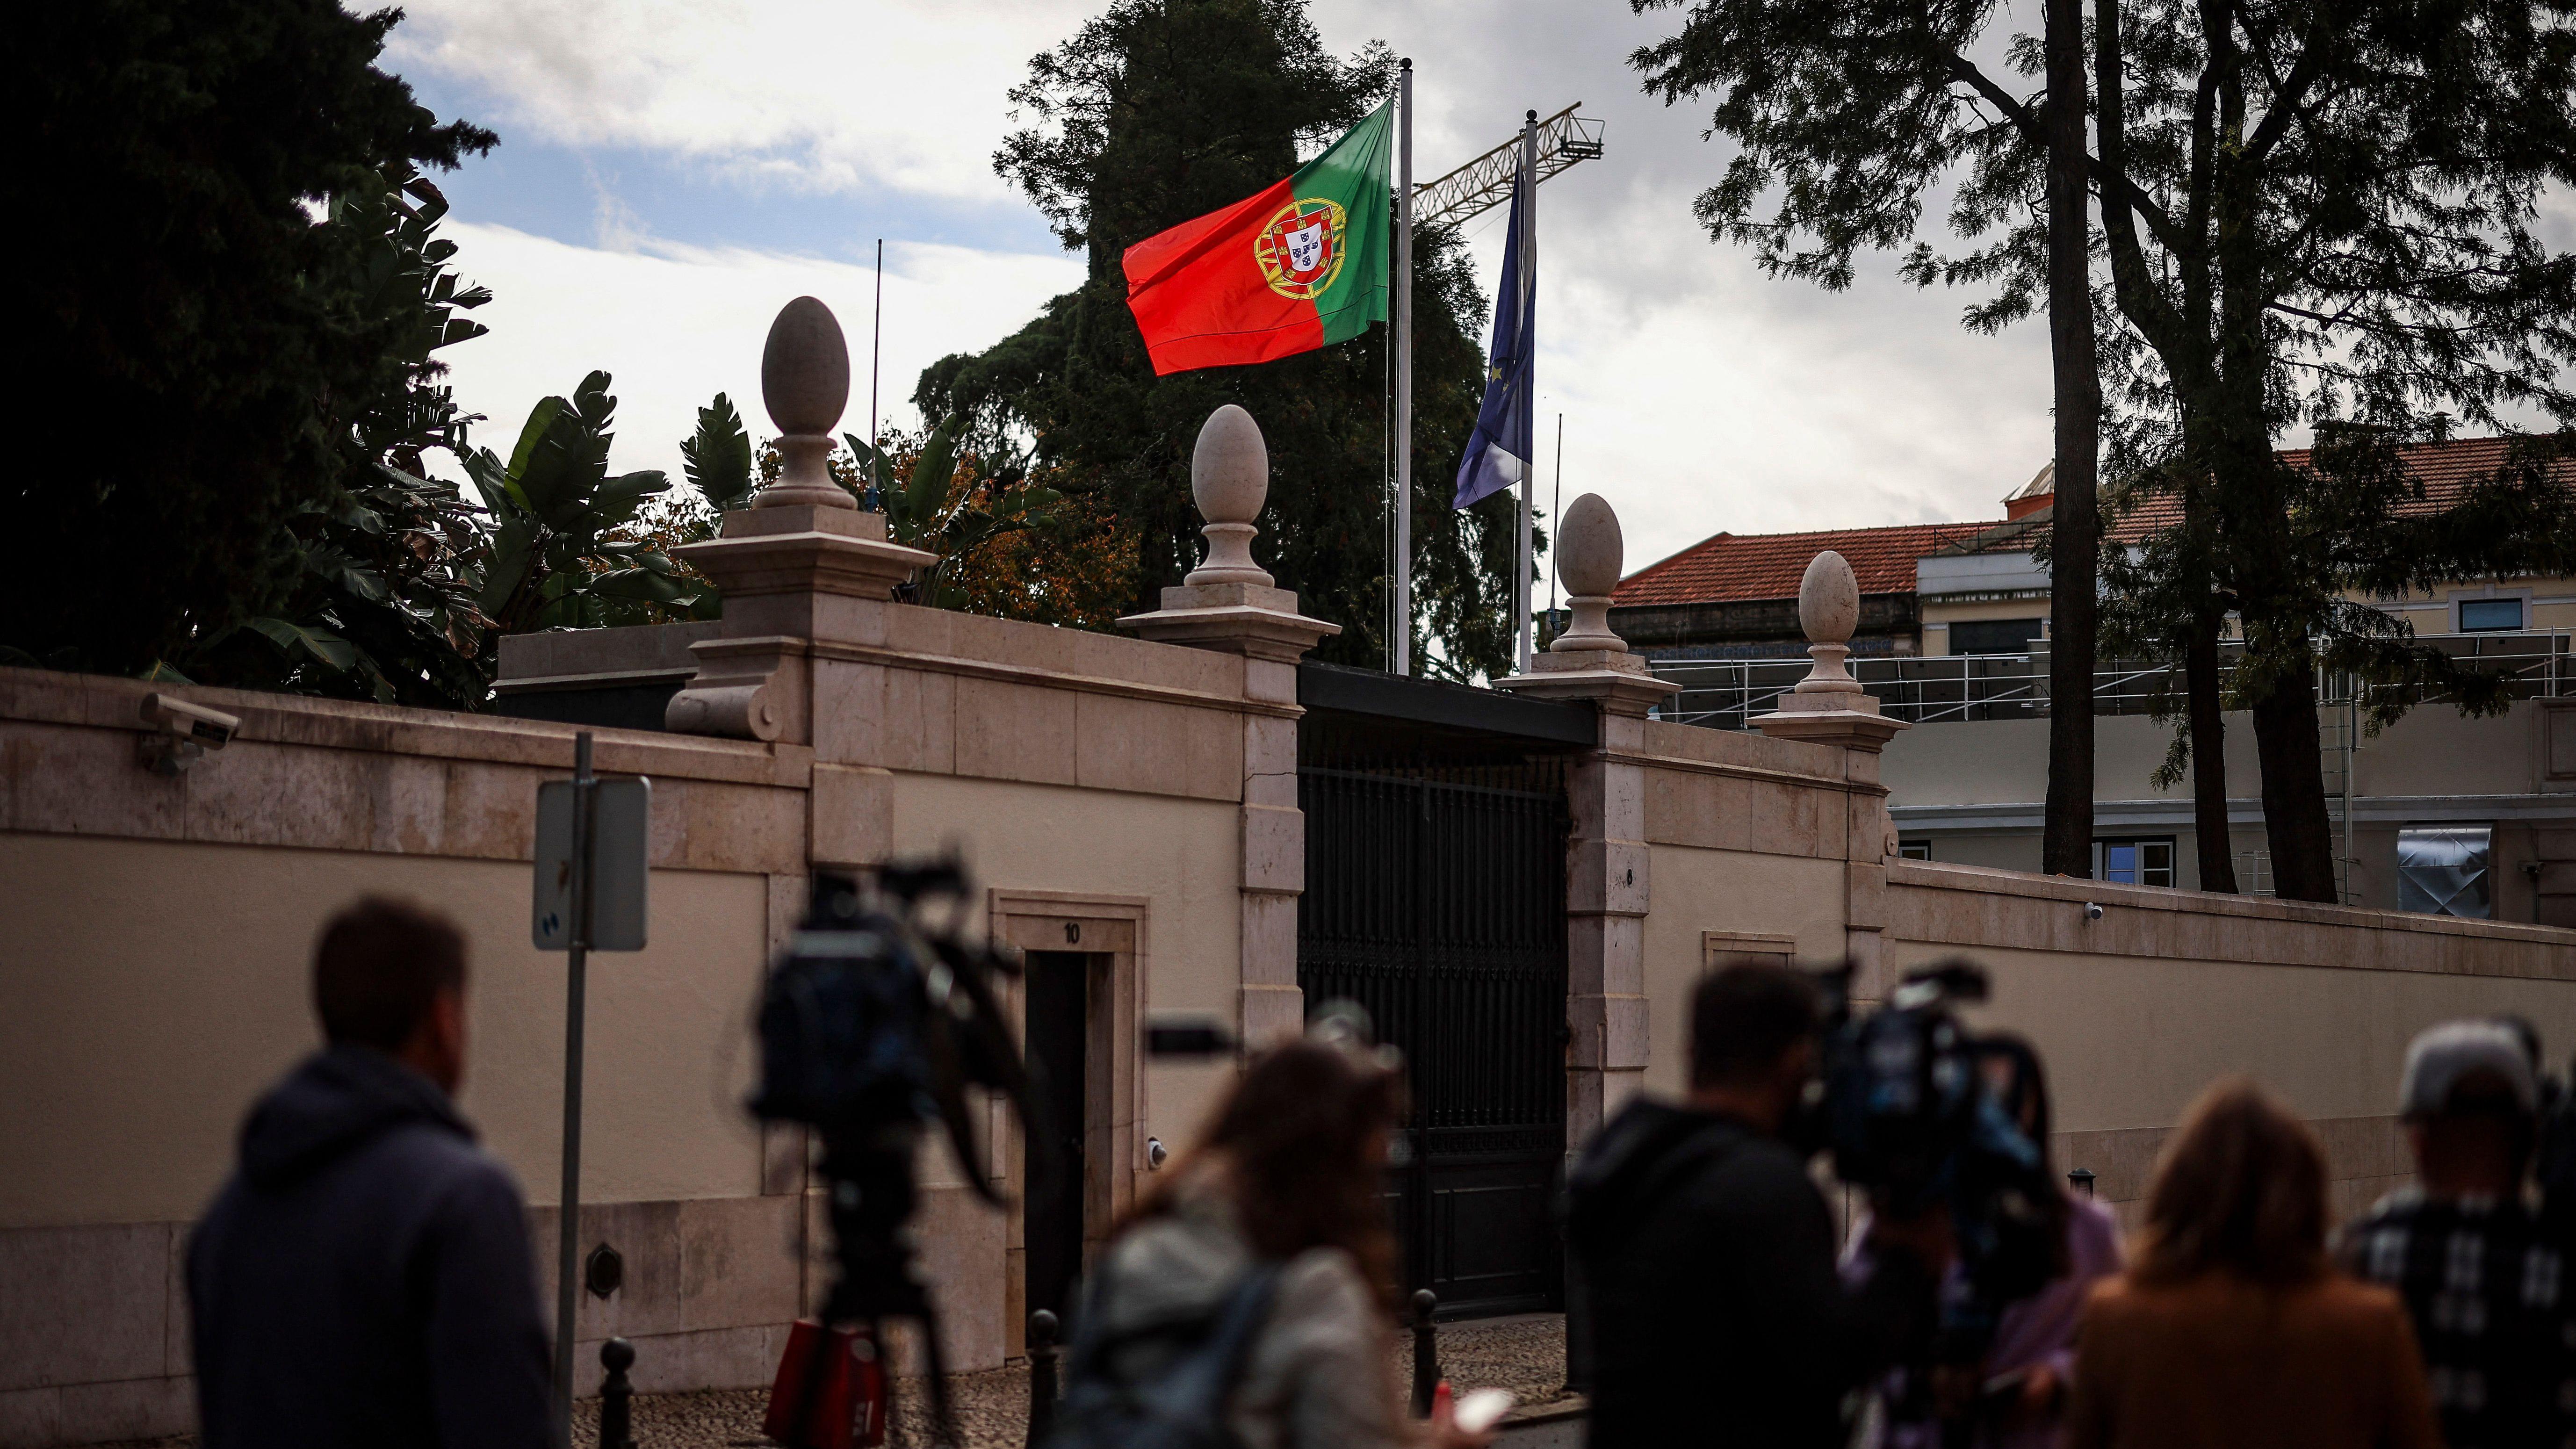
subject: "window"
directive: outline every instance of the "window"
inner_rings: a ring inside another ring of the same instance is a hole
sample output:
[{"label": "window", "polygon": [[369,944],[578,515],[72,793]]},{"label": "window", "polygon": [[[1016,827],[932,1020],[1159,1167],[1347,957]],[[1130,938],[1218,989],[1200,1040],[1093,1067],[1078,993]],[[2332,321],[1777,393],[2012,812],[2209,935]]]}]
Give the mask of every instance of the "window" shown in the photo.
[{"label": "window", "polygon": [[2043,636],[2042,620],[2035,618],[1999,620],[1955,621],[1949,625],[1950,652],[1954,655],[1981,654],[2015,654],[2029,652],[2032,643]]},{"label": "window", "polygon": [[1899,854],[1901,858],[1927,861],[1932,860],[1931,841],[1919,838],[1910,840],[1900,839]]},{"label": "window", "polygon": [[2404,911],[2483,919],[2491,916],[2490,871],[2491,828],[2486,827],[2408,828],[2399,832],[2397,851],[2399,908]]},{"label": "window", "polygon": [[2174,837],[2100,840],[2094,843],[2093,878],[2111,882],[2171,887],[2174,883]]},{"label": "window", "polygon": [[2518,631],[2524,628],[2524,600],[2519,597],[2505,598],[2464,599],[2458,600],[2458,627],[2460,632]]}]

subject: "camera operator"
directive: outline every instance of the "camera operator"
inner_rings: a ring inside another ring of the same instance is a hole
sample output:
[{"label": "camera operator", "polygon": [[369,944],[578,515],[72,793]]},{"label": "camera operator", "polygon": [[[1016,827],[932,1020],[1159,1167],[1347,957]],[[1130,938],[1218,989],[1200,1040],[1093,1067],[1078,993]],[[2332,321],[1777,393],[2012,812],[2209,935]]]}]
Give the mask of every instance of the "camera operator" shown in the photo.
[{"label": "camera operator", "polygon": [[1639,1099],[1606,1125],[1586,1149],[1570,1180],[1569,1233],[1590,1301],[1597,1347],[1590,1442],[1606,1449],[1711,1442],[1750,1446],[1838,1445],[1845,1394],[1891,1365],[1933,1322],[1936,1286],[1951,1254],[1946,1215],[1877,1224],[1873,1270],[1848,1285],[1837,1274],[1834,1230],[1825,1199],[1808,1175],[1807,1102],[1819,1059],[1820,1001],[1809,979],[1785,967],[1738,964],[1701,981],[1692,1001],[1691,1092],[1681,1105]]}]

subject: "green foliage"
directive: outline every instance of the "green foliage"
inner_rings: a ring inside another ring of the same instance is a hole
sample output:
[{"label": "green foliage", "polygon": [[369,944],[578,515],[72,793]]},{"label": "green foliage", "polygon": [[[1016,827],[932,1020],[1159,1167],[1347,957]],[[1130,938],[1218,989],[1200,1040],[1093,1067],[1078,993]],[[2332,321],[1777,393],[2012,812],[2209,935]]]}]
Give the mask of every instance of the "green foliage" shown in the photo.
[{"label": "green foliage", "polygon": [[593,370],[570,397],[548,397],[534,407],[506,464],[488,449],[470,450],[464,464],[493,522],[478,604],[498,634],[643,621],[650,605],[687,606],[693,594],[670,560],[631,532],[645,501],[669,489],[668,476],[655,469],[610,476],[608,466],[614,407],[609,374]]},{"label": "green foliage", "polygon": [[472,512],[454,485],[421,476],[426,452],[461,448],[471,418],[458,411],[436,351],[487,331],[460,313],[489,301],[488,290],[464,285],[448,265],[455,245],[434,235],[448,203],[432,184],[400,166],[388,168],[372,187],[334,197],[326,209],[329,226],[342,234],[339,307],[355,326],[374,326],[387,341],[365,388],[336,398],[330,423],[343,442],[339,497],[298,506],[287,525],[294,580],[272,611],[195,643],[173,666],[201,680],[243,687],[331,694],[428,707],[471,708],[486,693],[488,660],[480,656],[486,622],[477,606],[480,536]]},{"label": "green foliage", "polygon": [[[1299,0],[1122,0],[1038,59],[1012,101],[1037,123],[1011,136],[994,161],[1047,214],[1068,246],[1087,249],[1090,276],[1017,333],[979,354],[947,356],[925,371],[913,398],[926,417],[963,417],[959,446],[998,460],[1022,445],[1087,518],[1113,518],[1139,540],[1133,609],[1147,609],[1196,562],[1199,539],[1187,471],[1198,430],[1217,405],[1235,401],[1253,413],[1268,444],[1273,483],[1256,552],[1306,611],[1345,627],[1317,656],[1370,665],[1384,661],[1388,573],[1383,487],[1389,395],[1386,328],[1341,345],[1265,364],[1154,377],[1126,302],[1119,256],[1134,242],[1270,186],[1296,169],[1300,150],[1339,134],[1376,104],[1392,79],[1388,53],[1374,44],[1346,62],[1325,51]],[[1421,623],[1450,662],[1468,672],[1502,673],[1509,664],[1513,518],[1507,498],[1453,513],[1449,485],[1482,397],[1482,353],[1473,338],[1484,308],[1454,237],[1423,235],[1416,243],[1414,580]]]},{"label": "green foliage", "polygon": [[843,440],[863,487],[844,481],[865,507],[873,496],[886,515],[893,541],[939,554],[940,562],[898,594],[908,601],[957,610],[969,607],[967,592],[955,581],[955,571],[992,543],[1010,534],[1056,527],[1055,507],[1062,499],[1055,490],[1029,481],[1014,463],[988,472],[980,460],[959,452],[967,427],[965,417],[953,414],[928,433],[907,468],[852,433]]},{"label": "green foliage", "polygon": [[753,448],[737,409],[723,392],[719,392],[708,406],[698,409],[696,431],[681,443],[685,476],[711,509],[718,513],[746,506],[755,487]]},{"label": "green foliage", "polygon": [[128,672],[204,653],[248,618],[277,616],[310,581],[311,520],[345,513],[364,453],[348,434],[367,414],[355,401],[385,398],[386,361],[418,352],[419,311],[372,309],[366,260],[382,257],[385,234],[369,225],[317,224],[306,206],[322,197],[378,193],[420,165],[447,166],[494,143],[489,131],[439,121],[374,64],[397,12],[355,16],[327,0],[100,0],[15,14],[0,73],[24,138],[0,185],[17,236],[19,405],[42,420],[2,495],[21,539],[21,600],[0,624],[0,643],[65,666]]}]

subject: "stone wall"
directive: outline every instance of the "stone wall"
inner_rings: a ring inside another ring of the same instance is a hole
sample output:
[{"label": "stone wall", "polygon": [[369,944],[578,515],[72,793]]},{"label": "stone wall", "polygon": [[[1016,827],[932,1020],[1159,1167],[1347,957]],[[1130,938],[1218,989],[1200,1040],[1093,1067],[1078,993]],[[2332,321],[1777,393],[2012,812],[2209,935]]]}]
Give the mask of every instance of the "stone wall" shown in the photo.
[{"label": "stone wall", "polygon": [[[562,956],[532,949],[527,926],[536,785],[569,773],[574,726],[203,689],[186,697],[243,718],[239,737],[174,778],[140,765],[142,683],[0,669],[0,874],[10,906],[0,945],[0,1391],[0,1445],[45,1444],[170,1433],[193,1419],[181,1260],[188,1224],[222,1181],[248,1104],[318,1040],[307,1001],[310,943],[329,912],[369,890],[414,896],[450,913],[468,930],[473,953],[465,1111],[526,1188],[550,1318],[561,1083]],[[1237,1014],[1242,1000],[1246,734],[1277,736],[1293,771],[1295,704],[1246,700],[1243,657],[878,603],[882,642],[813,658],[813,742],[598,730],[597,768],[653,780],[651,948],[595,957],[589,991],[583,1237],[621,1250],[627,1286],[607,1301],[583,1295],[579,1339],[634,1338],[644,1389],[758,1385],[775,1367],[785,1325],[819,1293],[826,1274],[796,1133],[760,1131],[742,1110],[757,1059],[748,1031],[764,967],[802,908],[809,863],[844,867],[954,846],[986,892],[969,925],[1043,945],[1071,924],[1119,963],[1118,1020],[1100,1023],[1104,1065],[1099,1224],[1132,1197],[1148,1135],[1183,1141],[1223,1074],[1206,1066],[1150,1066],[1134,1054],[1135,1022],[1150,1008]],[[924,1265],[943,1297],[952,1365],[990,1367],[1018,1348],[1017,1221],[976,1204],[944,1154],[925,1157]],[[1001,1131],[984,1171],[1007,1184],[1017,1178],[1017,1135]],[[583,636],[558,635],[545,653],[556,669],[581,665]],[[604,650],[634,647],[636,631],[611,631]]]}]

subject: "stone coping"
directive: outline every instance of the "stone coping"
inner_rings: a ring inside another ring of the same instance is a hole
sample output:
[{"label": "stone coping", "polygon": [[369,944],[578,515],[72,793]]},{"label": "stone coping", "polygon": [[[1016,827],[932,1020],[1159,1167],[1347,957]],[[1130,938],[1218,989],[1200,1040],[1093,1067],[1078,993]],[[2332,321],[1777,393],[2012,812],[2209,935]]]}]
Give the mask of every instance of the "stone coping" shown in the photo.
[{"label": "stone coping", "polygon": [[1876,755],[1861,751],[1857,758],[1840,746],[1773,737],[1749,731],[1725,730],[1652,719],[1644,721],[1643,752],[1679,761],[1723,765],[1831,782],[1859,779],[1877,783]]},{"label": "stone coping", "polygon": [[[1981,867],[1890,858],[1886,863],[1890,938],[1989,949],[2026,949],[2109,957],[2134,956],[2318,967],[2576,981],[2576,930],[2046,876]],[[2102,920],[2087,920],[2086,903],[2104,907]]]},{"label": "stone coping", "polygon": [[1248,698],[1239,690],[1222,692],[1118,676],[1069,672],[1061,667],[951,655],[925,654],[843,641],[795,641],[811,658],[880,666],[892,670],[905,670],[1222,711],[1294,719],[1305,713],[1299,706]]},{"label": "stone coping", "polygon": [[[318,748],[569,770],[580,726],[514,717],[421,709],[307,696],[153,683],[114,677],[0,667],[0,720],[142,733],[141,699],[163,692],[240,716],[243,723],[233,742]],[[608,773],[804,788],[810,780],[812,753],[810,747],[629,730],[593,729],[595,768]]]},{"label": "stone coping", "polygon": [[1873,782],[1845,778],[1838,775],[1822,776],[1756,766],[1724,763],[1693,758],[1604,750],[1600,756],[1610,762],[1689,774],[1709,775],[1777,784],[1786,788],[1816,789],[1854,795],[1882,797],[1889,793],[1886,786]]}]

